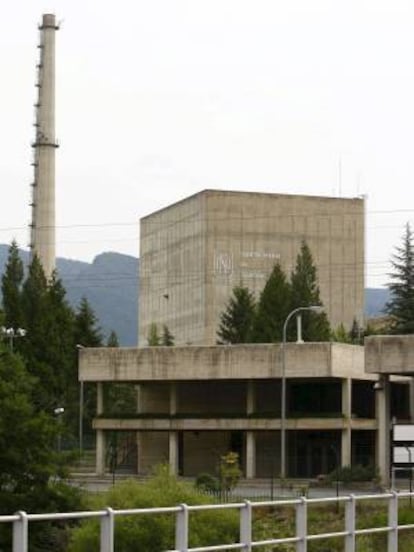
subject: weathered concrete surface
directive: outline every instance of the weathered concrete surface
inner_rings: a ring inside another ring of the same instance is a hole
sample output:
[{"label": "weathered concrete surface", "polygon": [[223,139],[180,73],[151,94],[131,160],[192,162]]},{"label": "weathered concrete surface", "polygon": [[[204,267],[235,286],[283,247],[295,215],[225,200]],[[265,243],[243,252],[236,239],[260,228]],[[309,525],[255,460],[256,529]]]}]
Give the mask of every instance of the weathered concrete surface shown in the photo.
[{"label": "weathered concrete surface", "polygon": [[[97,348],[81,349],[79,353],[79,380],[84,381],[106,381],[117,382],[126,381],[135,382],[218,380],[237,380],[279,378],[282,376],[282,353],[280,345],[253,345],[198,347]],[[285,349],[286,370],[285,375],[290,378],[350,377],[360,379],[375,379],[373,375],[364,374],[364,352],[363,347],[333,343],[306,343],[302,344],[288,343]]]},{"label": "weathered concrete surface", "polygon": [[322,301],[333,327],[342,323],[349,328],[355,318],[362,322],[364,303],[364,200],[360,198],[340,198],[211,190],[205,190],[141,219],[140,244],[140,276],[139,345],[146,345],[151,323],[167,324],[175,338],[175,344],[211,345],[216,343],[220,313],[224,310],[234,286],[243,283],[258,296],[277,261],[288,275],[294,267],[303,239],[307,242],[312,252],[317,269]]},{"label": "weathered concrete surface", "polygon": [[402,336],[373,336],[365,338],[365,366],[368,373],[403,375],[411,376],[414,375],[414,335],[404,335]]},{"label": "weathered concrete surface", "polygon": [[[93,429],[128,431],[167,431],[171,430],[178,431],[227,431],[234,431],[251,430],[260,431],[280,429],[280,419],[270,418],[198,418],[160,418],[136,418],[132,419],[96,418],[93,422]],[[347,420],[343,418],[289,418],[286,422],[286,428],[290,430],[342,430],[348,426]],[[352,419],[350,423],[351,429],[360,430],[376,430],[377,422],[371,419]]]}]

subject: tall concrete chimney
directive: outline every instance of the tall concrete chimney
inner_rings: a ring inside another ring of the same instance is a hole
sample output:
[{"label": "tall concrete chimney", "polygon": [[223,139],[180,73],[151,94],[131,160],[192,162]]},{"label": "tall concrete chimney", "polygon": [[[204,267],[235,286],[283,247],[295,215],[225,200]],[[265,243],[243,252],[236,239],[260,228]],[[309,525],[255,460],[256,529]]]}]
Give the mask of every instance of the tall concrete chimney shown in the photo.
[{"label": "tall concrete chimney", "polygon": [[58,146],[55,136],[55,32],[58,28],[53,14],[44,14],[39,28],[40,32],[40,41],[38,45],[40,53],[37,69],[37,79],[36,86],[38,90],[37,100],[35,106],[35,139],[32,145],[34,153],[33,163],[34,169],[34,176],[31,208],[32,207],[30,248],[32,254],[37,254],[47,277],[50,277],[55,267],[55,151]]}]

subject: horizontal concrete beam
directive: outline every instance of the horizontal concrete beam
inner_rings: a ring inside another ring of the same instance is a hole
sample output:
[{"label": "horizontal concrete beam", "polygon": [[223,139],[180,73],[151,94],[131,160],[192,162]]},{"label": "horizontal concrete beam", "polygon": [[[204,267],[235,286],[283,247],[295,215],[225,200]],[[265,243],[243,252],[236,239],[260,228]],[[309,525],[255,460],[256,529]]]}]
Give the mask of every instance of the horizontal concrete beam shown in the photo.
[{"label": "horizontal concrete beam", "polygon": [[[253,344],[247,345],[199,347],[194,346],[180,347],[110,348],[84,348],[79,351],[79,380],[84,381],[138,382],[153,381],[238,380],[280,378],[282,374],[282,347],[278,344]],[[297,378],[351,377],[358,379],[374,379],[364,373],[364,352],[362,347],[337,343],[287,343],[285,350],[286,377]]]},{"label": "horizontal concrete beam", "polygon": [[[225,419],[221,418],[199,419],[195,418],[191,419],[157,418],[147,419],[117,419],[95,418],[93,422],[93,429],[129,431],[160,431],[181,430],[185,431],[240,430],[280,430],[280,419],[255,419],[239,418]],[[346,418],[299,418],[286,420],[286,426],[287,430],[341,430],[348,426]],[[376,430],[377,422],[373,419],[351,419],[351,429],[360,430]]]}]

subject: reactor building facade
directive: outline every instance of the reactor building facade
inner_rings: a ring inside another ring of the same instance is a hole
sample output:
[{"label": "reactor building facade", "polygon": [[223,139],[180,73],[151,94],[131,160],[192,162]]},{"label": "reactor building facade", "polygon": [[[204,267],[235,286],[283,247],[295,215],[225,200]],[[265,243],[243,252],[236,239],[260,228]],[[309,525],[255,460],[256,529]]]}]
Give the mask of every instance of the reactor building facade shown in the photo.
[{"label": "reactor building facade", "polygon": [[348,329],[355,319],[362,327],[364,306],[364,198],[344,198],[212,190],[205,190],[140,219],[140,275],[139,346],[147,345],[151,324],[155,323],[160,329],[165,324],[174,336],[176,345],[214,345],[217,341],[217,333],[220,317],[235,286],[244,284],[258,296],[277,261],[288,276],[293,269],[303,240],[309,245],[316,265],[321,298],[333,328],[342,323]]}]

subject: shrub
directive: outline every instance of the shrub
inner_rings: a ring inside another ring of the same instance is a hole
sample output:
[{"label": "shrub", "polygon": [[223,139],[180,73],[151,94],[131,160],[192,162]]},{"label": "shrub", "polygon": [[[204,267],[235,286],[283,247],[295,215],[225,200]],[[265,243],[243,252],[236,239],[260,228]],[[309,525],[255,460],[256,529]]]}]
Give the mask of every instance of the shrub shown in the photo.
[{"label": "shrub", "polygon": [[210,492],[214,493],[219,492],[220,488],[220,484],[218,479],[214,476],[208,473],[202,473],[197,476],[195,483],[196,488],[202,491]]},{"label": "shrub", "polygon": [[[101,495],[91,497],[89,507],[95,510],[110,506],[115,509],[147,508],[167,506],[175,506],[181,503],[192,504],[205,504],[214,503],[213,499],[201,493],[190,483],[179,481],[168,473],[168,467],[163,466],[158,470],[157,474],[146,482],[138,482],[134,480],[120,482]],[[116,549],[125,552],[156,552],[174,548],[175,514],[141,515],[115,517],[115,535]],[[213,511],[194,512],[190,516],[190,525],[189,538],[191,547],[198,547],[223,543],[233,543],[238,541],[238,517],[236,511]],[[68,552],[90,552],[99,550],[99,522],[95,520],[87,520],[78,528],[74,528]]]},{"label": "shrub", "polygon": [[332,471],[328,476],[329,481],[341,481],[344,483],[356,482],[371,481],[378,478],[378,469],[374,466],[370,465],[368,466],[356,465],[354,466],[346,466],[338,468]]}]

